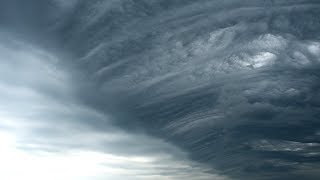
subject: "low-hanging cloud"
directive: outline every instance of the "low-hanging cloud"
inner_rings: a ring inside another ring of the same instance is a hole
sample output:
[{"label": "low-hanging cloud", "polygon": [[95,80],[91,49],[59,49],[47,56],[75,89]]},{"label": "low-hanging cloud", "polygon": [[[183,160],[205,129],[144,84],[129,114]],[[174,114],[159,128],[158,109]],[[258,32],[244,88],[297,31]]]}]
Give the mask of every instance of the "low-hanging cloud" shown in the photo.
[{"label": "low-hanging cloud", "polygon": [[[176,179],[188,177],[192,178],[209,179],[215,178],[220,179],[227,179],[222,176],[207,173],[194,162],[188,160],[185,152],[159,139],[148,136],[142,133],[136,134],[124,131],[111,124],[112,116],[97,111],[78,102],[72,94],[73,90],[70,75],[66,69],[61,67],[61,60],[38,47],[24,42],[9,34],[2,33],[0,48],[2,65],[0,69],[1,74],[0,83],[0,120],[0,139],[1,143],[0,156],[2,160],[0,164],[1,170],[0,178],[8,179],[86,179]],[[104,122],[103,130],[91,126],[91,122]]]},{"label": "low-hanging cloud", "polygon": [[[107,154],[118,161],[131,161],[131,156],[139,156],[138,160],[146,171],[133,171],[133,174],[148,174],[142,178],[177,179],[187,176],[191,179],[211,178],[258,179],[319,179],[319,157],[319,105],[320,25],[319,21],[320,3],[314,0],[281,0],[277,1],[253,0],[244,1],[236,0],[219,1],[203,0],[196,1],[186,0],[144,0],[140,1],[128,0],[79,0],[66,3],[56,0],[46,1],[55,4],[48,12],[52,26],[46,26],[49,39],[54,37],[57,51],[68,54],[67,58],[58,59],[64,63],[51,66],[44,72],[35,67],[47,66],[49,62],[38,62],[30,51],[14,55],[8,52],[8,45],[3,46],[3,57],[26,58],[26,63],[11,64],[16,61],[4,61],[3,71],[5,75],[2,81],[9,81],[2,86],[3,94],[12,92],[5,97],[12,97],[2,103],[14,102],[12,106],[8,106],[4,111],[15,115],[21,113],[15,107],[36,108],[29,112],[41,112],[28,116],[34,119],[31,124],[45,117],[44,128],[41,123],[22,139],[26,142],[33,142],[42,148],[54,151],[69,150],[75,151],[79,149]],[[190,168],[185,166],[175,169],[175,163],[184,160],[195,166]],[[20,99],[48,104],[45,108],[37,109],[38,103],[23,103]],[[22,87],[33,87],[25,90],[12,85],[12,81],[20,83]],[[160,161],[161,167],[147,169]],[[150,164],[150,158],[162,159]],[[23,74],[9,71],[14,67]],[[31,125],[17,120],[17,125]],[[53,12],[63,12],[56,17]],[[201,176],[195,172],[202,169]],[[167,164],[167,168],[162,168],[162,163]],[[33,150],[32,145],[24,149]],[[125,174],[122,168],[119,174]],[[17,93],[19,98],[13,98]],[[36,138],[40,134],[45,136]]]}]

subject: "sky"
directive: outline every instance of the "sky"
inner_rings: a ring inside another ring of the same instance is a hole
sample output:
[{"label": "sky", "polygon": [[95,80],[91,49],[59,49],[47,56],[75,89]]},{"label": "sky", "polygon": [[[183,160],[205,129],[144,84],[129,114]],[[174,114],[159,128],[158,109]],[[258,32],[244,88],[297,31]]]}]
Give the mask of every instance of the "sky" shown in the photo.
[{"label": "sky", "polygon": [[319,180],[320,156],[320,70],[320,3],[316,0],[241,0],[216,1],[212,0],[74,0],[68,2],[57,0],[2,0],[0,6],[0,179],[9,180],[27,179],[96,180],[176,180],[180,179],[201,180],[233,180],[252,179],[259,180],[302,179]]},{"label": "sky", "polygon": [[[186,177],[196,177],[202,179],[208,179],[214,175],[206,173],[204,169],[200,169],[196,164],[188,160],[184,152],[160,139],[150,137],[143,134],[126,132],[114,126],[109,122],[111,118],[106,114],[97,111],[78,102],[72,94],[73,91],[68,73],[58,66],[60,60],[48,53],[34,46],[18,40],[5,34],[1,34],[1,43],[0,47],[1,57],[1,78],[0,89],[1,95],[0,106],[1,111],[0,138],[1,144],[0,148],[1,168],[0,178],[9,180],[31,179],[35,180],[46,179],[59,179],[63,180],[72,179],[90,180],[107,179],[174,179]],[[103,121],[105,128],[97,130],[92,127],[91,123],[96,121]],[[218,175],[217,179],[224,179]]]}]

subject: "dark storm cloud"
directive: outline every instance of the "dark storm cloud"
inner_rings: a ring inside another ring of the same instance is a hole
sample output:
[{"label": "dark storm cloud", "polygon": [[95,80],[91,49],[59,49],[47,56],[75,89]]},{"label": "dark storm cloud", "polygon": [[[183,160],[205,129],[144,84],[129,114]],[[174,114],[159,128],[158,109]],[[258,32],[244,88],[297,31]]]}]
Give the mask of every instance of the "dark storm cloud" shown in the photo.
[{"label": "dark storm cloud", "polygon": [[[308,177],[308,170],[318,168],[317,148],[310,148],[307,153],[316,155],[308,158],[304,154],[291,152],[289,143],[284,143],[280,146],[287,146],[288,151],[274,151],[264,150],[262,144],[259,149],[253,145],[260,141],[291,142],[308,149],[308,143],[317,143],[320,138],[316,134],[319,128],[319,104],[318,100],[319,94],[319,29],[319,5],[317,1],[226,1],[222,2],[210,1],[153,1],[149,2],[121,1],[101,1],[93,2],[79,1],[78,8],[61,33],[71,35],[65,39],[67,47],[75,50],[75,56],[98,85],[97,86],[105,97],[117,95],[117,105],[135,117],[135,121],[118,120],[119,125],[144,126],[150,133],[166,139],[190,152],[192,159],[210,164],[214,167],[236,178],[273,179],[295,175]],[[97,107],[104,110],[103,102],[95,101]],[[318,176],[310,171],[309,178]],[[306,163],[297,167],[297,162]]]},{"label": "dark storm cloud", "polygon": [[[95,110],[79,102],[74,95],[74,89],[72,79],[67,68],[60,65],[62,60],[32,44],[26,43],[9,33],[0,32],[0,58],[2,64],[0,68],[1,75],[0,82],[0,138],[1,144],[0,148],[1,168],[3,172],[0,176],[1,179],[21,179],[21,174],[27,179],[59,178],[60,179],[125,179],[179,179],[187,177],[201,179],[226,179],[225,177],[205,172],[207,168],[188,160],[185,152],[160,139],[148,136],[142,132],[138,133],[125,132],[112,124],[113,116]],[[68,172],[63,172],[65,168],[69,168]],[[103,128],[96,128],[102,124]]]},{"label": "dark storm cloud", "polygon": [[[70,148],[91,144],[87,146],[105,152],[135,154],[147,154],[155,151],[168,153],[172,150],[161,144],[153,144],[153,137],[136,135],[136,132],[143,132],[169,142],[187,152],[191,160],[202,163],[210,167],[213,173],[219,173],[235,179],[318,179],[320,174],[316,171],[319,167],[320,95],[319,91],[320,40],[319,27],[320,3],[315,0],[281,0],[277,1],[253,0],[240,1],[236,0],[221,1],[203,0],[194,1],[184,0],[110,0],[79,0],[68,3],[56,0],[49,2],[56,4],[55,8],[62,14],[50,20],[55,24],[46,28],[57,36],[60,47],[71,56],[65,61],[77,70],[71,76],[72,95],[77,103],[75,114],[53,113],[63,117],[74,119],[69,125],[82,125],[75,134],[88,130],[89,134],[94,137],[98,134],[98,140],[87,142],[85,138],[78,143],[79,136],[71,137],[68,125],[62,131],[71,138],[60,141],[57,134],[62,134],[52,128],[36,131],[36,134],[45,134],[52,137],[54,146],[65,144]],[[108,142],[103,138],[99,141],[100,133],[104,134],[108,131],[125,139]],[[78,107],[78,103],[90,106],[84,109]],[[126,136],[131,133],[135,134],[132,139]],[[52,122],[56,117],[49,118],[48,123]],[[133,139],[141,139],[143,145]],[[132,147],[126,153],[126,147]],[[56,89],[50,86],[46,89]]]}]

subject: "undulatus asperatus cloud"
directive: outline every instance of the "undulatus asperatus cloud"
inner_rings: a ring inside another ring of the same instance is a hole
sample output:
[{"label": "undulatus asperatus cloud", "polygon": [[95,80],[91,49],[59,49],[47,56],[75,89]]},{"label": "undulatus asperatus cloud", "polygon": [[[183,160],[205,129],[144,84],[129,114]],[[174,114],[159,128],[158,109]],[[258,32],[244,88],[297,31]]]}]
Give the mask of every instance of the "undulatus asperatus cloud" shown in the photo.
[{"label": "undulatus asperatus cloud", "polygon": [[320,0],[0,0],[0,180],[320,180]]}]

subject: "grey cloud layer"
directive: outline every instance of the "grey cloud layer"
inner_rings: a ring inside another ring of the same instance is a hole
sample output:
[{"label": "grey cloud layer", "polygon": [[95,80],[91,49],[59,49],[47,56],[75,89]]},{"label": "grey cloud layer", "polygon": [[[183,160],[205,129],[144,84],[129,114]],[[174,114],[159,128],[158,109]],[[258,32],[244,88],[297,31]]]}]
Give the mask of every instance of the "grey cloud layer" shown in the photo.
[{"label": "grey cloud layer", "polygon": [[[319,34],[319,5],[317,1],[175,1],[124,1],[104,1],[90,2],[80,1],[63,32],[68,34],[65,39],[66,47],[76,50],[76,58],[98,85],[103,96],[107,97],[115,94],[121,96],[119,106],[137,119],[133,122],[124,119],[120,124],[145,127],[150,133],[166,139],[190,152],[192,159],[209,164],[235,178],[276,179],[306,177],[312,179],[320,176],[313,170],[318,168],[317,146],[309,149],[308,143],[318,143],[319,137],[316,133],[319,128],[319,58],[320,53]],[[273,151],[256,142],[270,142],[296,142],[302,149],[306,148],[307,154],[291,150],[290,144],[284,143],[279,146],[288,146],[287,152],[275,147]]]},{"label": "grey cloud layer", "polygon": [[[70,76],[67,70],[59,65],[61,60],[33,45],[25,43],[8,33],[2,33],[0,47],[1,58],[0,99],[0,139],[1,143],[0,158],[10,158],[0,163],[2,173],[0,177],[6,179],[19,179],[19,174],[25,174],[23,178],[34,179],[44,178],[48,179],[58,177],[62,179],[121,179],[179,179],[187,177],[199,179],[227,179],[223,176],[206,173],[206,168],[186,159],[186,153],[160,139],[150,137],[142,133],[130,133],[113,126],[111,122],[112,117],[79,103],[73,94],[74,91]],[[103,123],[103,128],[97,129],[93,122]],[[59,167],[68,168],[69,173],[58,171]],[[12,157],[24,158],[24,162],[16,160]],[[10,169],[12,164],[16,169]],[[44,176],[38,171],[44,171]],[[27,160],[32,157],[31,163]],[[8,135],[13,138],[6,138]],[[24,167],[26,163],[28,167]]]},{"label": "grey cloud layer", "polygon": [[[86,126],[91,126],[95,131],[104,132],[110,124],[129,132],[141,131],[169,142],[187,152],[192,160],[202,163],[223,174],[236,179],[318,179],[320,174],[315,170],[319,169],[320,93],[320,76],[319,72],[320,58],[320,3],[315,0],[281,0],[277,1],[253,0],[242,1],[238,0],[219,1],[205,0],[144,0],[140,1],[130,0],[79,0],[69,4],[60,3],[56,8],[63,8],[63,13],[58,17],[54,16],[56,23],[47,29],[56,36],[63,50],[68,52],[72,58],[68,61],[78,72],[77,76],[72,78],[75,98],[96,111],[112,115],[107,124],[101,119],[90,121]],[[81,119],[87,112],[76,115]],[[78,120],[82,124],[86,124],[86,120]],[[141,146],[134,143],[132,147]]]}]

